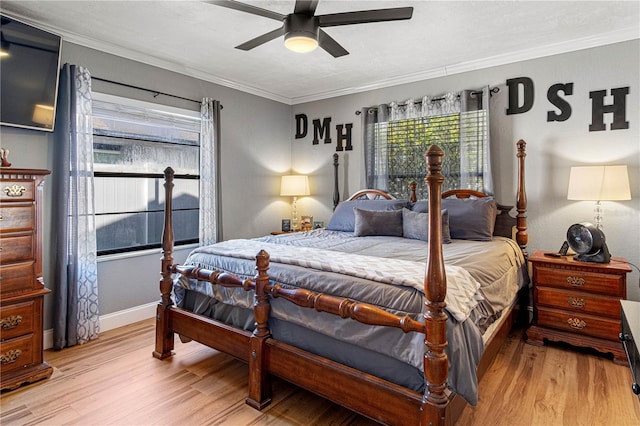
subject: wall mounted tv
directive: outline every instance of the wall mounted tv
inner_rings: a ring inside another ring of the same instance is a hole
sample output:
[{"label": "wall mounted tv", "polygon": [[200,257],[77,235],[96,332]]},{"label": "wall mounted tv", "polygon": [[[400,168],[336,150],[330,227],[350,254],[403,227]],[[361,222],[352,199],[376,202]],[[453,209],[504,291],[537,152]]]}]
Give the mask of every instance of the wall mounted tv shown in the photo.
[{"label": "wall mounted tv", "polygon": [[0,100],[0,125],[49,131],[53,131],[60,64],[61,37],[4,15],[0,15]]}]

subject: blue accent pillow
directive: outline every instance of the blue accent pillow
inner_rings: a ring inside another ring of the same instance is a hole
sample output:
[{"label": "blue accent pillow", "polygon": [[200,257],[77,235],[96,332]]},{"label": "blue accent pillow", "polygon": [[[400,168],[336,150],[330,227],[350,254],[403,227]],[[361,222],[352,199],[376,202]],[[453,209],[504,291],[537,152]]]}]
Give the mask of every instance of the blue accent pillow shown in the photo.
[{"label": "blue accent pillow", "polygon": [[365,210],[354,207],[354,213],[355,219],[354,236],[358,237],[363,236],[403,236],[403,210],[385,210],[377,211]]},{"label": "blue accent pillow", "polygon": [[354,208],[358,208],[363,210],[376,211],[401,210],[402,208],[410,206],[408,200],[352,200],[342,202],[337,206],[326,228],[328,230],[348,232],[354,232],[355,226],[355,217]]},{"label": "blue accent pillow", "polygon": [[[405,208],[402,210],[403,230],[403,237],[411,239],[416,239],[424,241],[428,241],[429,231],[429,213],[413,211]],[[448,212],[445,208],[442,212],[442,242],[446,244],[451,243],[451,239],[449,225],[449,217]]]}]

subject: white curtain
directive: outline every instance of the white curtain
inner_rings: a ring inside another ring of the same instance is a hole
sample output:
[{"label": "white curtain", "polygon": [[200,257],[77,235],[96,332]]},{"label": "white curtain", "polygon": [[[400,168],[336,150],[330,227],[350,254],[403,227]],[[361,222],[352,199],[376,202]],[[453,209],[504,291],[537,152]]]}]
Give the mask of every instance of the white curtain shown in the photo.
[{"label": "white curtain", "polygon": [[209,98],[203,98],[201,105],[200,167],[200,197],[199,230],[199,245],[210,245],[222,239],[221,230],[221,215],[219,189],[220,180],[219,176],[220,170],[219,164],[220,154],[220,102]]},{"label": "white curtain", "polygon": [[52,251],[54,259],[54,348],[58,349],[87,342],[98,337],[99,331],[98,288],[97,274],[93,168],[93,140],[91,90],[91,77],[88,70],[80,66],[65,64],[61,71],[56,119],[53,184],[52,241]]}]

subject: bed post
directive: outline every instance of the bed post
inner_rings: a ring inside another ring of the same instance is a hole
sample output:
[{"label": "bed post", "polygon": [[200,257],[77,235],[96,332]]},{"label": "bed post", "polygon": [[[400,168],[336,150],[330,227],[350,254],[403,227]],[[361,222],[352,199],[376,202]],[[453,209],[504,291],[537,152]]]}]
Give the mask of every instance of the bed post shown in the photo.
[{"label": "bed post", "polygon": [[162,238],[162,249],[163,255],[161,263],[161,274],[160,287],[161,299],[157,307],[156,320],[156,334],[155,349],[153,356],[159,359],[164,359],[173,355],[174,341],[174,333],[170,331],[168,313],[173,303],[171,299],[172,279],[170,268],[173,263],[172,252],[173,254],[174,238],[172,226],[172,196],[174,171],[171,167],[167,167],[164,172],[165,184],[164,182],[165,192],[164,227]]},{"label": "bed post", "polygon": [[271,389],[270,380],[267,369],[266,362],[266,341],[270,336],[270,331],[268,327],[268,321],[270,313],[270,305],[267,290],[269,283],[269,277],[267,271],[269,267],[269,255],[265,250],[261,250],[256,256],[256,268],[258,273],[255,279],[255,291],[254,314],[256,327],[250,339],[249,374],[249,395],[245,403],[256,409],[261,410],[271,402]]},{"label": "bed post", "polygon": [[525,160],[526,154],[525,150],[526,146],[526,142],[522,139],[517,142],[518,174],[518,186],[516,202],[516,208],[517,212],[516,221],[516,225],[517,231],[516,236],[516,240],[526,259],[527,255],[526,247],[528,243],[527,222],[526,209],[527,211],[527,200],[525,186]]},{"label": "bed post", "polygon": [[425,179],[428,188],[429,204],[429,228],[428,257],[424,285],[426,299],[425,303],[426,309],[424,316],[426,329],[425,340],[424,368],[426,383],[426,389],[423,397],[421,411],[421,423],[425,426],[430,424],[437,425],[444,425],[448,399],[445,393],[448,370],[448,360],[445,350],[447,345],[446,336],[446,326],[447,316],[444,312],[446,289],[446,277],[442,246],[442,235],[441,194],[444,177],[441,173],[444,153],[437,145],[431,145],[426,154],[428,173]]},{"label": "bed post", "polygon": [[333,205],[333,209],[335,210],[340,201],[339,187],[338,176],[339,155],[336,153],[333,154],[334,177],[334,182]]}]

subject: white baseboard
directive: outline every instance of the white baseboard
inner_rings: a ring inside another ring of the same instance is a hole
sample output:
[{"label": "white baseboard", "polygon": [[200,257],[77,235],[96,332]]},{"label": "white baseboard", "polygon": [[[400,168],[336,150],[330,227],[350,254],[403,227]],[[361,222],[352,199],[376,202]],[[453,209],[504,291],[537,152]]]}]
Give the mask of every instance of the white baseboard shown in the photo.
[{"label": "white baseboard", "polygon": [[[154,317],[156,312],[157,302],[153,302],[148,304],[138,306],[124,310],[104,315],[99,317],[99,321],[100,331],[103,332]],[[44,349],[49,349],[53,347],[53,330],[49,329],[44,331],[43,341]]]}]

